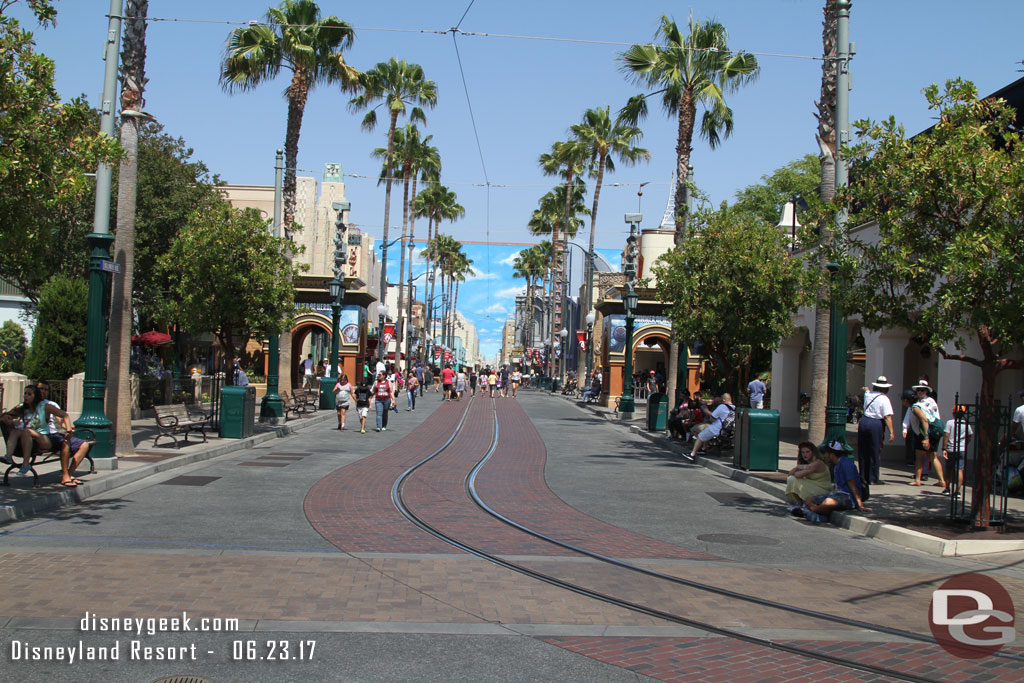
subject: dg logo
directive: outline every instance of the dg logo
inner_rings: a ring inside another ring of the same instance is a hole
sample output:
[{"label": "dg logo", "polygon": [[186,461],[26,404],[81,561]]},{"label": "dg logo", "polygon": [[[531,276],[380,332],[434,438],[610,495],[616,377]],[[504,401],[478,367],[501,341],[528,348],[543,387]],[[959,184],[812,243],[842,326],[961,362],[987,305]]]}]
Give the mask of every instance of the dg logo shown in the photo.
[{"label": "dg logo", "polygon": [[1005,588],[993,578],[977,574],[963,574],[951,578],[933,592],[929,612],[929,624],[932,634],[943,648],[955,656],[968,659],[978,659],[989,655],[1015,640],[1015,611],[1011,597]]}]

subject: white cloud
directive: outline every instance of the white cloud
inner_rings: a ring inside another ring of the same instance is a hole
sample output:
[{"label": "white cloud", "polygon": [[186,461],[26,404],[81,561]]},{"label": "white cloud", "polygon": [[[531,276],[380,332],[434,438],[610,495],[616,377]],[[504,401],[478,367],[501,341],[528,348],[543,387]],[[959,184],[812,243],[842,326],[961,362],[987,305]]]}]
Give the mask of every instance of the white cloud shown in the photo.
[{"label": "white cloud", "polygon": [[498,279],[499,276],[495,273],[487,273],[474,266],[470,266],[472,272],[465,281]]},{"label": "white cloud", "polygon": [[511,298],[524,294],[525,290],[524,287],[517,286],[515,287],[510,287],[496,291],[493,296],[500,299]]},{"label": "white cloud", "polygon": [[499,303],[495,303],[485,309],[484,308],[484,313],[488,314],[503,313],[501,314],[507,313],[507,310],[503,304]]},{"label": "white cloud", "polygon": [[522,251],[517,251],[512,253],[504,259],[498,261],[498,263],[506,266],[513,267],[515,259],[516,259]]}]

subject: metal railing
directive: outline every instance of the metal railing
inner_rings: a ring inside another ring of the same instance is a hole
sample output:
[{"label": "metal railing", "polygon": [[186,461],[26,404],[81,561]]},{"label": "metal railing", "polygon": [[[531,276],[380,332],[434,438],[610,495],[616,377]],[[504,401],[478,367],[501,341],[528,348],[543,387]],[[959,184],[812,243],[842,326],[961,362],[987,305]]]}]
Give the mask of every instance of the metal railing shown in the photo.
[{"label": "metal railing", "polygon": [[[950,503],[950,520],[966,522],[984,519],[988,525],[1001,526],[1007,522],[1008,499],[1011,480],[1018,469],[1011,461],[1012,402],[993,405],[989,433],[993,440],[989,445],[990,474],[989,495],[982,500],[973,494],[977,482],[982,479],[981,460],[979,456],[981,421],[980,403],[976,395],[974,404],[961,404],[957,393],[953,405],[962,407],[963,413],[962,418],[956,419],[948,441],[951,447],[959,443],[963,437],[967,437],[966,449],[959,457],[965,458],[963,487],[959,485],[956,461],[951,462],[948,480],[952,492]],[[967,501],[967,488],[971,488],[971,502]]]}]

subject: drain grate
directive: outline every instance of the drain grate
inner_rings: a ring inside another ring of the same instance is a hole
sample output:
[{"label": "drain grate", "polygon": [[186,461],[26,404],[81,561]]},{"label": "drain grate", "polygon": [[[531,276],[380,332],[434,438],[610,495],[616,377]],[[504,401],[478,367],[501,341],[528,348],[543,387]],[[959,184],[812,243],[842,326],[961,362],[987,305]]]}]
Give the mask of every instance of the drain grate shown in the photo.
[{"label": "drain grate", "polygon": [[193,486],[204,486],[221,478],[217,476],[178,476],[160,483],[163,485]]},{"label": "drain grate", "polygon": [[285,467],[292,463],[286,462],[264,462],[248,461],[237,463],[241,466],[262,467]]},{"label": "drain grate", "polygon": [[169,677],[165,677],[154,680],[153,683],[212,683],[212,679],[202,678],[204,677],[188,676],[171,676]]},{"label": "drain grate", "polygon": [[716,543],[734,545],[753,545],[772,546],[780,544],[779,540],[762,536],[723,533],[719,534],[706,534],[697,536],[698,540],[710,543]]}]

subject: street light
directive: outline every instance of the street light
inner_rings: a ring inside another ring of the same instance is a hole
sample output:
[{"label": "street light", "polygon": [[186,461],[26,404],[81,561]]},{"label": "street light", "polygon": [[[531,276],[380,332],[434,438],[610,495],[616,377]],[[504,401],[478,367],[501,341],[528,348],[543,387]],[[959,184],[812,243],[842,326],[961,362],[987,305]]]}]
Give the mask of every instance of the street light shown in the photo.
[{"label": "street light", "polygon": [[333,389],[338,380],[339,346],[340,313],[346,290],[342,281],[336,277],[328,283],[328,291],[331,299],[332,321],[331,346],[328,376],[320,378],[320,389],[319,408],[331,410],[335,409],[335,395]]},{"label": "street light", "polygon": [[586,377],[590,377],[592,372],[593,349],[592,340],[593,327],[596,320],[596,315],[593,309],[591,309],[586,316],[585,320],[587,325],[587,343],[588,345],[586,355]]},{"label": "street light", "polygon": [[625,360],[623,374],[623,382],[624,386],[619,405],[619,413],[623,420],[631,420],[635,411],[633,384],[633,357],[632,348],[633,344],[634,316],[638,303],[639,297],[634,289],[637,273],[637,266],[638,248],[637,243],[638,225],[642,219],[642,215],[638,213],[630,213],[625,215],[625,221],[630,224],[630,235],[627,240],[626,257],[624,268],[627,280],[626,285],[627,289],[623,301],[626,317],[626,337]]},{"label": "street light", "polygon": [[566,371],[565,362],[566,364],[566,347],[565,343],[569,333],[568,332],[567,328],[563,327],[559,333],[561,339],[560,346],[560,359],[559,370],[560,380],[564,382]]},{"label": "street light", "polygon": [[384,329],[385,321],[388,315],[389,311],[387,304],[382,303],[378,305],[379,322],[378,333],[378,362],[383,363],[385,354]]}]

